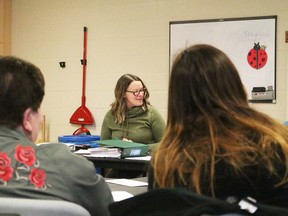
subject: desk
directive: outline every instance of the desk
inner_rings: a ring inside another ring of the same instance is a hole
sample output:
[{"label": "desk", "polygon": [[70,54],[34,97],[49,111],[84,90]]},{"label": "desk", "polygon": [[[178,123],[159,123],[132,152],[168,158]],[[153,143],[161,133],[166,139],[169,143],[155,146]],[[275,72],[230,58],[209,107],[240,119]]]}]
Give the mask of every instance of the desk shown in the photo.
[{"label": "desk", "polygon": [[101,174],[103,174],[103,169],[108,168],[121,169],[130,170],[141,171],[146,175],[148,168],[149,161],[145,160],[134,159],[130,159],[110,158],[104,158],[96,157],[84,156],[93,163],[96,168],[101,168]]}]

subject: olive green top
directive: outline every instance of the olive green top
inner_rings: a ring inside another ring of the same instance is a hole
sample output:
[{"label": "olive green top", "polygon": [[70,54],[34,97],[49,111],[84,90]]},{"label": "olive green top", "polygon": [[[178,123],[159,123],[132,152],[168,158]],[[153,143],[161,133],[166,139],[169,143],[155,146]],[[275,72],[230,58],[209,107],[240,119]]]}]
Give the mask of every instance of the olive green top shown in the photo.
[{"label": "olive green top", "polygon": [[166,125],[164,119],[160,114],[154,107],[150,106],[148,110],[144,111],[141,107],[134,107],[127,112],[125,120],[123,123],[115,123],[115,118],[113,115],[111,110],[108,111],[105,116],[102,124],[101,135],[101,140],[114,139],[121,139],[125,138],[134,142],[142,143],[151,145],[151,147],[156,145],[161,140],[165,130]]}]

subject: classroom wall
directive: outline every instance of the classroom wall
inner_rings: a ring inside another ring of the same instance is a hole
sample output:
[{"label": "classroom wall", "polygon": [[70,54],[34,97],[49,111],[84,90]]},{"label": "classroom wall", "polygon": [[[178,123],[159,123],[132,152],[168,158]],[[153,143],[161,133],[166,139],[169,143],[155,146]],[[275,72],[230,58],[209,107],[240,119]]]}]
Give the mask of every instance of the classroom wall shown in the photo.
[{"label": "classroom wall", "polygon": [[[88,27],[86,90],[86,104],[95,119],[96,124],[87,127],[93,135],[99,135],[103,118],[114,98],[114,88],[117,80],[123,73],[132,73],[141,77],[149,89],[151,95],[150,100],[153,105],[157,107],[166,120],[167,110],[167,95],[169,75],[169,21],[244,17],[274,15],[278,15],[277,36],[277,73],[276,77],[277,97],[277,104],[250,104],[254,107],[274,117],[280,121],[288,120],[287,107],[287,97],[288,46],[284,39],[284,34],[288,29],[288,1],[282,0],[153,0],[12,0],[12,54],[28,60],[39,66],[43,71],[46,81],[46,94],[42,108],[46,118],[48,141],[57,141],[58,136],[70,135],[81,125],[73,125],[69,123],[70,117],[81,104],[82,78],[82,66],[79,61],[83,56],[83,26]],[[59,67],[60,61],[66,61],[66,68]]]}]

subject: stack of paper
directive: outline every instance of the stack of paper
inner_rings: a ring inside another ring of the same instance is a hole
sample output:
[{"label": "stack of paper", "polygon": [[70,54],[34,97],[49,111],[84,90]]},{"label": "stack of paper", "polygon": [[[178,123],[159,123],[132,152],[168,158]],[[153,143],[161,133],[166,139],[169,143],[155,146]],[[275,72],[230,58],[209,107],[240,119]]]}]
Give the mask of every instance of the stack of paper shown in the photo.
[{"label": "stack of paper", "polygon": [[103,157],[116,158],[120,158],[121,154],[120,150],[117,148],[97,147],[99,148],[92,148],[88,149],[90,153],[89,157],[90,156],[95,157]]},{"label": "stack of paper", "polygon": [[74,152],[75,154],[84,155],[89,155],[90,153],[91,152],[87,149],[81,149],[79,150],[78,150]]}]

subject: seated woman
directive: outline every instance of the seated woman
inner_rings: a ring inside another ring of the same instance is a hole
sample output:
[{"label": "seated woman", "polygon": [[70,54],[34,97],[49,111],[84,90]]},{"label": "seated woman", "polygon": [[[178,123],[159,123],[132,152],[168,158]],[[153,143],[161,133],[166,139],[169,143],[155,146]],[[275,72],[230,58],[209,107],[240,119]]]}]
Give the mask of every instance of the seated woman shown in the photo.
[{"label": "seated woman", "polygon": [[153,155],[151,161],[151,168],[149,176],[149,189],[160,188],[169,188],[184,187],[194,192],[216,198],[225,199],[232,196],[236,199],[240,199],[250,196],[260,202],[268,204],[287,207],[288,203],[287,189],[288,175],[288,127],[249,106],[246,93],[237,70],[227,55],[215,47],[203,44],[199,44],[188,48],[178,55],[172,67],[169,89],[167,127],[163,139]]},{"label": "seated woman", "polygon": [[[159,143],[164,133],[165,127],[166,126],[164,120],[156,108],[152,106],[148,100],[149,98],[149,92],[143,81],[137,76],[130,74],[125,74],[118,79],[114,92],[115,96],[115,101],[111,104],[111,108],[107,113],[103,121],[101,132],[101,140],[114,139],[118,139],[140,143],[149,145],[151,150]],[[141,176],[142,172],[137,172],[113,169],[107,173],[106,177],[125,178],[133,178]]]}]

